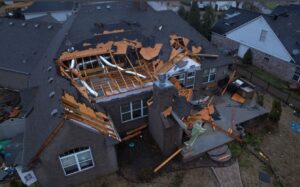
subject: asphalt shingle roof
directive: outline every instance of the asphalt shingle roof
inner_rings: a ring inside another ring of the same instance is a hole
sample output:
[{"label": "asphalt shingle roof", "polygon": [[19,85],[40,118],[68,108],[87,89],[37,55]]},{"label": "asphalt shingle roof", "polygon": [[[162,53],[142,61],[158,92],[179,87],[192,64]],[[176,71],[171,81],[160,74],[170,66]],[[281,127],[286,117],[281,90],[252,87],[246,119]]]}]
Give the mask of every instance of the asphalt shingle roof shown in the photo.
[{"label": "asphalt shingle roof", "polygon": [[72,10],[74,7],[74,3],[72,2],[57,2],[53,1],[45,2],[41,1],[43,2],[36,1],[38,2],[34,2],[32,6],[28,7],[24,12],[25,13],[35,13],[46,12],[63,11],[67,11]]},{"label": "asphalt shingle roof", "polygon": [[[134,8],[132,2],[121,2],[81,6],[81,9],[64,23],[61,28],[55,35],[50,42],[46,42],[47,47],[46,51],[47,57],[40,61],[36,61],[37,66],[32,72],[32,76],[29,82],[30,87],[39,87],[35,92],[35,98],[33,106],[34,109],[27,119],[24,140],[23,164],[28,164],[29,162],[37,152],[44,141],[57,125],[62,116],[62,108],[59,100],[64,90],[66,90],[77,98],[80,98],[76,90],[71,86],[69,81],[61,77],[55,70],[54,58],[57,58],[61,52],[65,51],[70,45],[75,47],[75,50],[81,48],[83,43],[87,41],[93,43],[110,39],[103,37],[94,37],[94,33],[100,32],[94,24],[100,22],[104,24],[106,29],[111,27],[111,29],[116,28],[120,24],[130,24],[129,28],[133,30],[119,35],[112,35],[109,37],[130,37],[144,40],[145,44],[151,45],[154,43],[163,43],[164,47],[159,58],[168,59],[171,49],[169,46],[169,35],[173,33],[189,38],[198,45],[203,46],[204,52],[207,53],[219,54],[215,48],[203,37],[194,29],[190,26],[174,12],[168,11],[156,12],[148,7],[146,12],[138,10]],[[201,61],[202,65],[207,67],[224,65],[230,62],[221,56],[217,59],[206,59]],[[58,113],[54,116],[49,115],[53,109],[57,109]],[[49,97],[49,92],[55,91],[54,99]],[[53,77],[55,80],[51,83],[48,82],[49,77]],[[163,27],[162,32],[157,29],[162,25]],[[110,9],[105,8],[107,4],[111,5]],[[101,10],[97,10],[97,6],[102,6]],[[51,71],[46,70],[51,66],[53,67]]]},{"label": "asphalt shingle roof", "polygon": [[[21,20],[13,19],[0,18],[0,68],[12,70],[22,72],[28,74],[33,70],[41,58],[45,57],[45,51],[49,43],[61,26],[60,24],[51,24],[39,22],[30,22]],[[53,25],[51,29],[47,29],[49,25]],[[37,24],[39,26],[36,28]]]},{"label": "asphalt shingle roof", "polygon": [[[287,6],[279,6],[269,15],[262,14],[241,9],[231,8],[225,12],[224,16],[216,23],[211,31],[222,35],[260,16],[263,16],[270,26],[274,32],[288,51],[292,56],[296,63],[296,64],[300,65],[300,54],[294,56],[293,51],[296,49],[300,50],[300,5],[291,5]],[[232,15],[235,13],[240,13],[228,19],[226,19],[226,15]]]},{"label": "asphalt shingle roof", "polygon": [[256,12],[249,11],[244,9],[240,9],[232,7],[227,11],[226,11],[221,19],[219,19],[217,23],[213,26],[212,31],[213,32],[217,33],[222,35],[242,25],[260,16],[260,14]]}]

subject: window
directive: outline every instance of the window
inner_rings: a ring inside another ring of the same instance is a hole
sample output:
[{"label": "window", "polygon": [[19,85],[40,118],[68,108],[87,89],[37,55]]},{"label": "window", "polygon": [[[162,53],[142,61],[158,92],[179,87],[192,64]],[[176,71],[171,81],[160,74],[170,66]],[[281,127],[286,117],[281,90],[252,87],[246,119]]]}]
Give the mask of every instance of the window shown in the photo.
[{"label": "window", "polygon": [[216,68],[212,68],[204,70],[204,83],[206,83],[214,81],[216,76]]},{"label": "window", "polygon": [[122,104],[120,108],[121,112],[121,118],[122,122],[125,122],[140,118],[144,117],[148,115],[148,110],[146,101],[148,101],[145,99],[143,100],[138,100],[130,102],[131,103]]},{"label": "window", "polygon": [[300,67],[296,67],[296,71],[293,77],[293,81],[294,80],[300,83]]},{"label": "window", "polygon": [[174,76],[177,80],[179,80],[182,85],[186,84],[185,83],[185,73],[180,73],[182,74],[178,74]]},{"label": "window", "polygon": [[193,88],[194,86],[195,78],[195,74],[196,74],[194,70],[193,72],[189,72],[187,73],[187,77],[185,85],[185,87],[189,88]]},{"label": "window", "polygon": [[267,31],[266,30],[262,30],[261,32],[259,41],[265,41],[267,35]]},{"label": "window", "polygon": [[88,147],[83,147],[79,148],[73,149],[63,154],[59,155],[60,162],[66,176],[79,172],[92,168],[94,165],[94,164],[90,148]]}]

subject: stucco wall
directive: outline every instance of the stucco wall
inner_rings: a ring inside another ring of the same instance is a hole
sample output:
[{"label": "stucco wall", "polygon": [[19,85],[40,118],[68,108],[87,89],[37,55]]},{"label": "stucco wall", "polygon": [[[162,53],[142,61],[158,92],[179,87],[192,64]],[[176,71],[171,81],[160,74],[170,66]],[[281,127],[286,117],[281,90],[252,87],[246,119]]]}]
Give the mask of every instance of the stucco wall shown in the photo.
[{"label": "stucco wall", "polygon": [[147,100],[152,96],[152,91],[147,91],[140,93],[131,95],[127,97],[112,100],[108,102],[98,103],[99,105],[104,107],[104,109],[108,112],[112,119],[116,128],[121,135],[127,131],[131,129],[133,129],[146,123],[148,123],[148,117],[144,117],[139,119],[137,119],[123,123],[122,124],[121,117],[120,105],[128,103],[132,101],[144,99]]},{"label": "stucco wall", "polygon": [[[81,183],[92,179],[99,176],[115,172],[118,168],[116,153],[114,145],[110,145],[106,144],[104,136],[100,134],[84,128],[72,122],[68,121],[54,139],[52,143],[47,146],[34,170],[35,173],[41,186],[52,187],[63,187]],[[59,155],[69,150],[80,147],[84,147],[85,146],[90,146],[94,162],[94,167],[85,171],[80,172],[69,176],[65,176],[59,160]]]},{"label": "stucco wall", "polygon": [[153,138],[160,148],[164,155],[170,155],[177,148],[182,144],[182,130],[178,124],[170,117],[165,118],[162,121],[161,114],[167,107],[172,106],[173,99],[173,95],[177,93],[177,92],[174,86],[167,87],[163,88],[159,88],[158,86],[154,85],[153,94],[153,104],[149,108],[149,129],[151,134]]}]

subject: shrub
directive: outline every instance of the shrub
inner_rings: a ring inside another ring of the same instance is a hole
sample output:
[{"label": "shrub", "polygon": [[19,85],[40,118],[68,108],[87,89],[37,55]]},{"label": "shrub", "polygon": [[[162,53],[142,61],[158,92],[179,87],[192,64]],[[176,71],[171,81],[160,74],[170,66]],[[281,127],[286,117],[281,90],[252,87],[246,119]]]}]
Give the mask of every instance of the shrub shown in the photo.
[{"label": "shrub", "polygon": [[188,13],[183,6],[180,6],[180,7],[177,13],[178,13],[179,16],[186,20],[188,16]]},{"label": "shrub", "polygon": [[280,119],[282,111],[281,104],[282,103],[278,100],[274,99],[273,101],[271,110],[269,114],[269,119],[273,122],[278,122]]},{"label": "shrub", "polygon": [[252,64],[252,53],[250,49],[248,49],[248,50],[245,54],[242,60],[243,63],[246,64]]},{"label": "shrub", "polygon": [[232,156],[237,157],[239,157],[242,151],[240,144],[232,142],[228,144],[228,146],[232,154]]}]

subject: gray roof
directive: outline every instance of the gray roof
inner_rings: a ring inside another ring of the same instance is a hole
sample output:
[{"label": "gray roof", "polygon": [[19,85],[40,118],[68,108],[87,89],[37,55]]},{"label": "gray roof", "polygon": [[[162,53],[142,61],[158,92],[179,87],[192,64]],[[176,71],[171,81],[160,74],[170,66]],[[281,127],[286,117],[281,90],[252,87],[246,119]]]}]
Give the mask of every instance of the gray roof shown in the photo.
[{"label": "gray roof", "polygon": [[[60,29],[61,25],[57,24],[52,24],[52,29],[47,29],[50,24],[39,22],[30,22],[21,20],[13,19],[0,18],[0,39],[1,43],[0,50],[0,69],[7,69],[22,72],[28,74],[37,66],[38,61],[46,55],[45,51],[49,43],[58,30]],[[34,27],[38,25],[38,28]]]},{"label": "gray roof", "polygon": [[36,1],[38,2],[34,2],[32,6],[28,7],[23,13],[35,13],[46,12],[63,11],[68,11],[73,10],[74,6],[74,3],[72,2],[66,2],[48,1],[50,2]]},{"label": "gray roof", "polygon": [[222,35],[242,25],[260,16],[262,14],[255,12],[253,12],[248,10],[231,7],[228,11],[226,11],[221,19],[219,19],[217,23],[213,26],[212,31],[213,32],[217,33]]},{"label": "gray roof", "polygon": [[293,58],[298,65],[300,65],[300,54],[297,55],[293,55],[293,50],[299,49],[299,54],[300,52],[300,5],[290,5],[288,6],[279,6],[273,11],[271,16],[269,16],[265,15],[264,17],[267,21],[277,36],[286,48]]},{"label": "gray roof", "polygon": [[[168,58],[170,53],[169,40],[169,36],[172,32],[192,39],[198,45],[203,45],[205,53],[218,53],[214,47],[194,29],[172,11],[156,12],[150,8],[145,12],[140,11],[132,7],[132,3],[124,2],[118,2],[116,3],[110,3],[111,9],[103,8],[108,4],[101,4],[102,10],[97,10],[97,5],[88,5],[81,8],[78,13],[73,15],[63,24],[61,28],[47,45],[46,53],[47,57],[37,62],[37,66],[32,72],[32,76],[29,82],[30,87],[40,87],[33,92],[36,96],[33,105],[33,111],[27,119],[24,137],[24,144],[23,163],[28,164],[49,135],[58,124],[62,116],[62,110],[60,100],[63,90],[66,90],[78,99],[81,98],[75,89],[70,85],[69,81],[61,77],[55,70],[55,64],[53,59],[58,57],[60,53],[70,47],[65,43],[70,43],[79,48],[81,43],[88,40],[99,39],[94,37],[96,27],[95,23],[100,21],[106,25],[116,26],[122,22],[122,19],[129,23],[137,22],[139,26],[130,26],[134,29],[132,32],[138,35],[137,33],[142,34],[142,38],[149,38],[149,45],[152,42],[162,42],[164,45],[161,55],[162,58]],[[213,66],[224,65],[230,62],[222,57],[214,60],[203,60],[202,63],[207,63],[207,66]],[[58,113],[54,116],[49,115],[53,109],[57,109]],[[48,94],[53,91],[57,94],[51,99]],[[54,77],[54,82],[48,83],[49,77]],[[159,31],[157,27],[163,24],[163,31]],[[46,71],[51,66],[53,67],[51,71]]]}]

